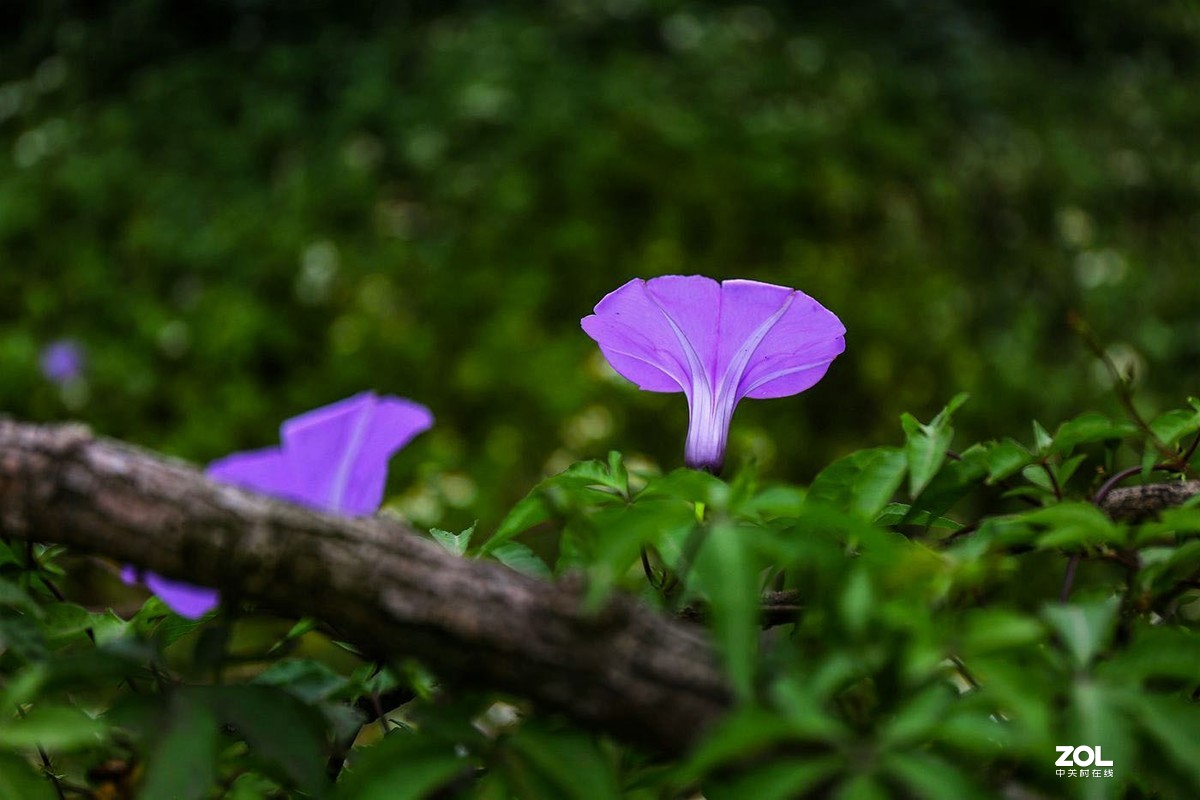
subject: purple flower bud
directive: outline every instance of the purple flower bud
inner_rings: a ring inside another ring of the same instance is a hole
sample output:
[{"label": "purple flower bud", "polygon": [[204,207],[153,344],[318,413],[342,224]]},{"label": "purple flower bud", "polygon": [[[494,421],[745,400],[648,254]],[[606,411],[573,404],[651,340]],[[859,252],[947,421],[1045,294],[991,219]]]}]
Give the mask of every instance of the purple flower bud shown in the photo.
[{"label": "purple flower bud", "polygon": [[717,472],[723,464],[730,423],[737,404],[742,398],[776,398],[803,392],[822,379],[832,361],[845,350],[844,326],[834,314],[800,291],[755,281],[731,280],[720,283],[702,276],[665,276],[649,280],[635,279],[605,296],[581,325],[598,344],[613,369],[646,391],[685,392],[689,406],[689,427],[685,448],[685,462],[689,467]]},{"label": "purple flower bud", "polygon": [[61,339],[51,343],[42,349],[40,356],[40,367],[44,377],[60,386],[71,382],[81,377],[85,367],[85,360],[82,347],[75,341],[70,339]]},{"label": "purple flower bud", "polygon": [[[281,446],[233,454],[213,462],[206,471],[211,478],[330,513],[356,517],[374,513],[382,502],[389,458],[434,423],[428,408],[406,399],[365,392],[287,420],[281,427]],[[218,591],[166,579],[153,573],[146,573],[144,583],[175,611],[184,617],[199,618],[219,603]],[[129,584],[137,579],[136,571],[126,567],[121,576]]]}]

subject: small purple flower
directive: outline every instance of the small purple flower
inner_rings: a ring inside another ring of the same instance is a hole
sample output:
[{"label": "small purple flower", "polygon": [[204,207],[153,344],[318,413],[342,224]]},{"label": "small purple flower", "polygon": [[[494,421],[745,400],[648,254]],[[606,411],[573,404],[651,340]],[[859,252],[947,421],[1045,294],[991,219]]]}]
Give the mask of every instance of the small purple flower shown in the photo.
[{"label": "small purple flower", "polygon": [[832,361],[845,350],[845,329],[838,317],[801,291],[745,279],[719,282],[703,276],[665,276],[648,280],[634,279],[605,296],[595,307],[595,314],[582,319],[582,327],[599,345],[608,362],[620,374],[647,391],[686,393],[689,406],[689,428],[685,448],[685,463],[692,468],[718,472],[723,463],[729,427],[737,403],[744,398],[778,398],[806,391],[823,377]]},{"label": "small purple flower", "polygon": [[40,356],[40,368],[45,378],[52,382],[61,386],[72,382],[83,376],[85,361],[83,349],[76,341],[69,339],[60,339],[49,344],[42,349]]},{"label": "small purple flower", "polygon": [[[232,454],[210,464],[206,472],[213,479],[331,513],[357,517],[375,512],[383,501],[388,461],[394,453],[434,423],[428,408],[403,398],[365,392],[305,413],[282,423],[281,446]],[[145,573],[143,582],[171,608],[184,617],[198,618],[218,604],[218,591],[166,579],[153,573]],[[127,566],[121,577],[129,584],[141,576]]]}]

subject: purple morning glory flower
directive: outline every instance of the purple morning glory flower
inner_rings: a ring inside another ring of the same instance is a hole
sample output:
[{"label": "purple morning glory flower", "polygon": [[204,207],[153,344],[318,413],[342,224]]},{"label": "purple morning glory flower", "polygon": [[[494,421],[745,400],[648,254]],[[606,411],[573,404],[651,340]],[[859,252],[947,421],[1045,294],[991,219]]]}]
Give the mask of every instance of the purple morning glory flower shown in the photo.
[{"label": "purple morning glory flower", "polygon": [[685,462],[689,467],[717,472],[723,463],[729,427],[737,403],[744,398],[778,398],[806,391],[823,377],[832,361],[845,350],[845,329],[838,317],[803,292],[780,286],[747,280],[716,281],[702,276],[664,276],[649,280],[635,279],[606,295],[580,324],[599,345],[608,362],[618,373],[648,391],[685,393],[689,406],[689,428],[685,448]]},{"label": "purple morning glory flower", "polygon": [[61,386],[82,377],[85,365],[85,361],[83,349],[76,341],[69,339],[60,339],[49,344],[42,349],[40,356],[40,367],[43,374],[48,380]]},{"label": "purple morning glory flower", "polygon": [[[331,513],[354,517],[374,513],[383,500],[388,461],[394,453],[434,423],[428,408],[403,398],[365,392],[300,415],[282,423],[281,446],[232,454],[210,464],[206,472],[213,479]],[[219,599],[218,591],[166,579],[153,573],[145,573],[145,584],[182,617],[197,618],[216,606]],[[139,576],[128,567],[121,575],[129,583]]]}]

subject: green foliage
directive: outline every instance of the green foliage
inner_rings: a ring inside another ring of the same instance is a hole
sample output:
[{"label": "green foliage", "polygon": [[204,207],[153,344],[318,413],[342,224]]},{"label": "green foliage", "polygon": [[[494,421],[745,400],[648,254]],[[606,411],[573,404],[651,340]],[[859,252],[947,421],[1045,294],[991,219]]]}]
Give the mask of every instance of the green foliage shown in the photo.
[{"label": "green foliage", "polygon": [[[0,590],[7,719],[0,720],[0,780],[38,796],[49,784],[34,771],[43,753],[60,785],[95,785],[97,764],[123,762],[142,797],[263,798],[290,796],[347,798],[455,796],[595,799],[672,796],[697,792],[716,798],[797,796],[979,798],[1014,792],[1071,797],[1184,796],[1199,778],[1193,732],[1200,723],[1195,666],[1200,659],[1200,509],[1189,503],[1142,522],[1114,522],[1096,504],[1099,483],[1166,445],[1178,461],[1195,456],[1190,442],[1090,413],[1065,422],[1052,434],[1035,424],[1032,441],[985,441],[952,452],[951,414],[971,411],[958,398],[928,424],[901,417],[904,446],[878,446],[847,455],[820,472],[809,487],[766,482],[752,469],[723,479],[684,468],[665,474],[629,467],[620,454],[575,464],[534,486],[492,533],[431,531],[432,537],[459,557],[495,559],[542,579],[581,572],[589,587],[587,602],[597,607],[613,591],[633,592],[665,613],[699,609],[738,697],[737,706],[687,758],[667,763],[504,697],[453,690],[415,664],[371,665],[335,645],[315,620],[274,627],[267,649],[256,617],[217,616],[184,624],[153,598],[129,618],[90,611],[60,597],[62,548],[7,549]],[[1086,779],[1056,772],[1057,745],[1098,747],[1114,773]],[[763,629],[759,603],[767,591],[785,592],[794,612]]]}]

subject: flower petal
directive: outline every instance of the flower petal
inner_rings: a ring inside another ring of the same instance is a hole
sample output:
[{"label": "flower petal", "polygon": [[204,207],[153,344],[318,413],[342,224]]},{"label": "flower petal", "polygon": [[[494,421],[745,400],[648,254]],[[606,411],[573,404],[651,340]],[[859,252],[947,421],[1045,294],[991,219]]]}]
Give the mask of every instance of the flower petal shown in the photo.
[{"label": "flower petal", "polygon": [[715,360],[715,329],[710,325],[719,308],[719,285],[710,279],[697,276],[667,276],[647,281],[634,279],[605,296],[595,308],[595,314],[582,319],[582,328],[598,343],[612,368],[644,390],[662,392],[691,391],[695,384],[707,385],[711,378],[711,368]]},{"label": "flower petal", "polygon": [[277,446],[253,451],[238,452],[212,462],[206,470],[206,475],[215,480],[313,507],[318,507],[295,489],[296,483],[290,461]]},{"label": "flower petal", "polygon": [[[374,513],[383,499],[389,457],[434,422],[428,408],[405,399],[365,392],[290,419],[281,426],[282,446],[232,454],[211,463],[205,472],[214,479],[321,510],[351,516]],[[179,615],[198,619],[219,603],[219,591],[167,579],[150,571],[141,575],[134,567],[123,567],[121,579],[132,584],[143,578],[146,585]]]},{"label": "flower petal", "polygon": [[738,396],[759,399],[782,397],[805,391],[822,378],[833,360],[845,350],[845,328],[838,317],[803,292],[795,291],[787,310],[771,327],[759,343],[738,384]]},{"label": "flower petal", "polygon": [[219,604],[219,591],[212,589],[170,580],[153,573],[147,573],[145,582],[148,588],[152,591],[169,607],[179,615],[191,619],[200,618]]},{"label": "flower petal", "polygon": [[380,505],[385,487],[388,461],[394,452],[432,425],[433,419],[428,409],[414,402],[394,397],[379,397],[368,391],[288,420],[282,427],[283,451],[293,483],[287,495],[330,512],[353,516],[373,513]]}]

